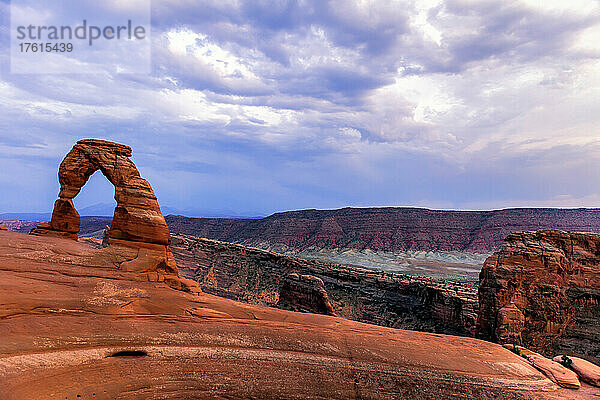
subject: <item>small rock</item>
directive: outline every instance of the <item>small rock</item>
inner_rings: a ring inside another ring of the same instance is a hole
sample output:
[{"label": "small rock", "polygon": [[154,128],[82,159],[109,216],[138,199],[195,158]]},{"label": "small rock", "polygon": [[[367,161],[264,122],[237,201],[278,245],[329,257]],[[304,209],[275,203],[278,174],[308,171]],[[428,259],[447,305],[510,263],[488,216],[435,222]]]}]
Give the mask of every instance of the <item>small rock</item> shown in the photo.
[{"label": "small rock", "polygon": [[524,358],[534,367],[559,386],[571,389],[579,389],[580,383],[577,374],[565,367],[561,364],[545,357],[522,346],[511,344],[504,344],[503,346]]},{"label": "small rock", "polygon": [[571,357],[563,355],[560,355],[553,358],[553,360],[574,371],[578,375],[580,379],[589,384],[600,388],[600,367],[586,360],[579,358],[575,357]]},{"label": "small rock", "polygon": [[280,290],[278,307],[289,310],[329,315],[335,315],[323,282],[320,278],[310,275],[302,275],[295,273],[289,273],[286,277]]},{"label": "small rock", "polygon": [[580,383],[577,374],[558,363],[539,355],[529,355],[524,357],[529,361],[529,363],[540,371],[559,386],[571,389],[580,389]]}]

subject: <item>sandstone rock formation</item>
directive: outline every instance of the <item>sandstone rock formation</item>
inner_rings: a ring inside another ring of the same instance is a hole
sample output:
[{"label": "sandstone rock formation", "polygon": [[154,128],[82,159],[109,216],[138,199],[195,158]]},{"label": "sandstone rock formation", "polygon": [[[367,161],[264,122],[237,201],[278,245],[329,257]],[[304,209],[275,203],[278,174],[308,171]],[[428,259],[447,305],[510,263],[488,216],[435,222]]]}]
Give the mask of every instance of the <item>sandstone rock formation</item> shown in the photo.
[{"label": "sandstone rock formation", "polygon": [[581,387],[577,374],[558,363],[551,360],[538,354],[534,355],[528,356],[526,358],[530,363],[533,366],[539,370],[551,380],[562,387],[573,389],[578,389]]},{"label": "sandstone rock formation", "polygon": [[157,200],[149,183],[141,177],[133,162],[129,158],[132,153],[131,147],[97,139],[79,140],[62,162],[58,174],[61,187],[59,197],[55,203],[50,223],[39,226],[30,233],[40,236],[56,236],[76,239],[80,226],[80,217],[71,200],[77,195],[93,173],[99,170],[115,186],[115,199],[117,204],[108,236],[108,244],[118,248],[134,248],[138,253],[138,257],[122,265],[125,269],[141,272],[157,271],[162,274],[173,275],[177,273],[176,265],[168,246],[170,239],[169,230],[161,213]]},{"label": "sandstone rock formation", "polygon": [[551,380],[560,386],[571,389],[579,389],[581,386],[577,374],[570,370],[560,363],[555,360],[551,360],[539,354],[521,346],[512,344],[504,344],[504,347],[519,355],[528,361],[533,366],[544,374]]},{"label": "sandstone rock formation", "polygon": [[496,344],[468,338],[399,330],[364,324],[335,317],[296,313],[240,303],[207,294],[194,295],[173,289],[164,282],[148,282],[145,274],[124,271],[117,266],[125,257],[111,248],[95,249],[82,242],[48,236],[41,237],[2,231],[0,237],[0,400],[83,399],[194,399],[217,398],[240,399],[336,399],[345,398],[382,399],[488,399],[525,400],[592,399],[594,394],[588,386],[574,392],[559,388],[518,356]]},{"label": "sandstone rock formation", "polygon": [[525,321],[525,317],[519,308],[512,302],[499,309],[496,317],[497,323],[495,335],[499,343],[511,343],[518,344],[522,343],[521,333],[523,330]]},{"label": "sandstone rock formation", "polygon": [[554,230],[518,233],[507,237],[501,250],[487,259],[480,274],[479,295],[479,309],[477,326],[478,336],[487,340],[520,344],[546,355],[564,353],[583,356],[597,362],[600,354],[600,306],[600,236],[586,233],[570,233]]},{"label": "sandstone rock formation", "polygon": [[0,225],[0,230],[7,230],[7,228],[3,227],[5,226]]},{"label": "sandstone rock formation", "polygon": [[600,387],[600,367],[586,360],[576,357],[571,357],[564,355],[560,355],[553,358],[553,361],[560,363],[565,366],[573,370],[579,377],[583,381],[593,386]]},{"label": "sandstone rock formation", "polygon": [[368,323],[397,328],[473,336],[475,331],[477,299],[477,286],[438,281],[427,278],[413,277],[298,258],[239,245],[182,235],[174,235],[172,249],[181,274],[186,277],[198,281],[205,292],[245,302],[276,307],[279,299],[283,296],[282,307],[287,308],[286,302],[295,303],[292,309],[323,313],[323,307],[316,304],[326,297],[324,293],[314,296],[307,294],[315,292],[305,286],[307,282],[289,281],[290,274],[307,275],[320,279],[323,283],[327,298],[335,314],[342,317]]},{"label": "sandstone rock formation", "polygon": [[285,278],[280,289],[277,306],[282,309],[304,312],[309,312],[327,315],[335,315],[322,280],[315,276],[290,273]]}]

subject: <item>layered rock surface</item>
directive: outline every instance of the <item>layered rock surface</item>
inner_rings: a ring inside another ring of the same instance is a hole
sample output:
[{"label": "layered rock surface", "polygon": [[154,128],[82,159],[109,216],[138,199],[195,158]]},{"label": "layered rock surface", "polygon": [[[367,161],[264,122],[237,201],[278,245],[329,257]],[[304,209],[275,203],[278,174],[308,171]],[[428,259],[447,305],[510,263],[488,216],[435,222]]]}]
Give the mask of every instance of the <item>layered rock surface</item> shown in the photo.
[{"label": "layered rock surface", "polygon": [[108,236],[108,244],[118,248],[134,248],[138,253],[138,257],[124,265],[125,268],[142,272],[156,271],[162,274],[176,275],[177,269],[171,253],[167,246],[170,242],[169,231],[151,186],[141,175],[129,157],[133,154],[131,148],[121,144],[95,139],[79,140],[61,163],[58,174],[61,187],[59,197],[55,203],[50,223],[39,226],[30,233],[40,236],[56,236],[76,239],[80,228],[80,217],[72,202],[94,172],[99,170],[115,186],[115,199],[117,203]]},{"label": "layered rock surface", "polygon": [[487,258],[480,275],[479,296],[479,311],[477,327],[479,337],[503,343],[513,343],[525,346],[548,356],[561,353],[581,356],[597,363],[600,361],[600,272],[600,236],[586,233],[572,233],[555,230],[543,230],[535,232],[515,233],[506,238],[501,250]]},{"label": "layered rock surface", "polygon": [[261,399],[335,398],[486,399],[592,399],[595,392],[587,386],[575,392],[559,388],[519,357],[498,345],[474,339],[399,330],[363,324],[335,317],[296,313],[240,303],[207,294],[192,294],[173,289],[164,282],[148,282],[148,274],[124,271],[117,266],[125,261],[120,253],[107,248],[95,249],[72,240],[46,236],[40,237],[2,231],[0,239],[0,399],[76,399],[252,398]]},{"label": "layered rock surface", "polygon": [[[181,275],[199,282],[204,291],[221,296],[254,304],[273,306],[318,313],[330,313],[324,310],[326,297],[336,315],[355,320],[389,327],[474,336],[477,303],[476,286],[472,285],[438,281],[427,278],[412,277],[360,268],[356,268],[287,256],[254,248],[190,236],[175,235],[172,247]],[[319,282],[323,282],[325,293],[321,292]]]},{"label": "layered rock surface", "polygon": [[600,209],[539,209],[525,208],[488,211],[447,211],[416,208],[387,208],[346,208],[334,210],[306,210],[278,213],[262,219],[236,219],[190,218],[178,216],[167,216],[167,222],[173,232],[275,250],[279,252],[287,248],[301,250],[313,247],[320,248],[338,248],[369,249],[379,251],[459,251],[486,253],[499,249],[505,237],[514,232],[550,228],[572,231],[593,232],[600,233]]},{"label": "layered rock surface", "polygon": [[583,381],[593,386],[600,387],[600,366],[593,364],[586,360],[576,357],[571,357],[564,355],[558,355],[553,358],[553,361],[560,363],[564,366],[574,371],[579,377]]}]

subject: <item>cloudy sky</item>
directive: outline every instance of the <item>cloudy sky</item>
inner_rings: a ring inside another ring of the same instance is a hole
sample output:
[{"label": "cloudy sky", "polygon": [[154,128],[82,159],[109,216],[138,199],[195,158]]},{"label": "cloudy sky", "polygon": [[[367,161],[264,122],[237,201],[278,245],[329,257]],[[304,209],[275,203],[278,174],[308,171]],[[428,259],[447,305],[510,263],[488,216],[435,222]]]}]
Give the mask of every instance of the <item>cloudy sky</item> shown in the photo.
[{"label": "cloudy sky", "polygon": [[[161,205],[196,215],[220,212],[262,216],[278,210],[356,206],[420,206],[449,209],[487,209],[517,206],[600,207],[600,3],[594,0],[458,1],[294,1],[162,0],[152,2],[152,74],[128,75],[109,73],[50,75],[10,74],[10,2],[0,0],[0,212],[49,212],[58,191],[57,166],[76,140],[94,136],[131,145],[138,168],[154,187]],[[96,174],[77,200],[78,206],[112,202],[112,187]],[[124,2],[105,1],[106,12]]]}]

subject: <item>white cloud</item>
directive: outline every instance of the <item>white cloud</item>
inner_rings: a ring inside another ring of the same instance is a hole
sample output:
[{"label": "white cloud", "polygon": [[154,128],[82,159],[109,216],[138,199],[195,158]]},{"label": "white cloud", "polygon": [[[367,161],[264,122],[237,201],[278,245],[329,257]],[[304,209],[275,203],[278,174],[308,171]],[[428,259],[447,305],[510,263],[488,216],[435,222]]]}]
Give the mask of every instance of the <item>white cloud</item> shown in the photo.
[{"label": "white cloud", "polygon": [[556,14],[560,14],[569,13],[583,15],[588,15],[599,10],[600,6],[596,0],[572,0],[567,2],[560,0],[521,0],[523,4],[537,11],[539,11]]},{"label": "white cloud", "polygon": [[203,63],[211,68],[220,76],[225,79],[235,78],[233,79],[258,80],[258,77],[250,70],[248,65],[242,60],[209,40],[207,36],[201,33],[194,33],[188,29],[178,30],[167,31],[166,35],[169,43],[168,47],[171,52],[180,55],[186,55],[190,54],[197,58],[199,62]]}]

